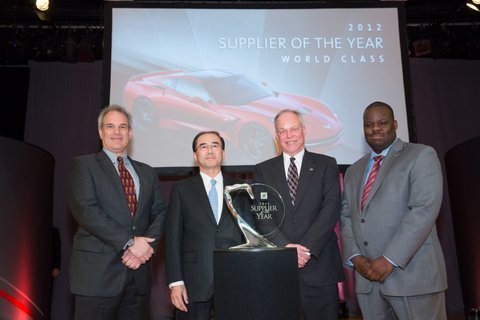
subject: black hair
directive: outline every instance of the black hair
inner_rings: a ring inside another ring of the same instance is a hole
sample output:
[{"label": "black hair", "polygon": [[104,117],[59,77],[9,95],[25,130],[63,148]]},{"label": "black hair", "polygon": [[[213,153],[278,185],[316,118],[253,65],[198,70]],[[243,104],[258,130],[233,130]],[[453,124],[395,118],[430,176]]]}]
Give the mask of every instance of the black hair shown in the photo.
[{"label": "black hair", "polygon": [[193,152],[196,152],[197,146],[196,146],[198,138],[203,135],[206,134],[213,134],[219,137],[221,142],[222,150],[225,150],[225,143],[224,139],[220,134],[218,131],[201,131],[203,132],[199,132],[194,138],[192,144],[192,148]]}]

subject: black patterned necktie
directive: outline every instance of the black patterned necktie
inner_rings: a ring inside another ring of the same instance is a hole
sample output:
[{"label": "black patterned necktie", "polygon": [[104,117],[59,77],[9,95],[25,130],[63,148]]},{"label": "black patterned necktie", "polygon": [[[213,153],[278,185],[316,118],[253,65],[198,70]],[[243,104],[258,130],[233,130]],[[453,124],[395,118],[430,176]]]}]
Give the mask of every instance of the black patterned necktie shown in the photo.
[{"label": "black patterned necktie", "polygon": [[125,167],[123,157],[117,157],[118,165],[118,169],[121,181],[128,204],[132,218],[134,217],[136,210],[138,205],[136,195],[134,181],[129,171]]},{"label": "black patterned necktie", "polygon": [[288,177],[287,182],[291,199],[292,205],[295,205],[296,193],[297,188],[298,184],[298,172],[297,168],[295,164],[295,158],[291,156],[290,160],[290,164],[288,168]]}]

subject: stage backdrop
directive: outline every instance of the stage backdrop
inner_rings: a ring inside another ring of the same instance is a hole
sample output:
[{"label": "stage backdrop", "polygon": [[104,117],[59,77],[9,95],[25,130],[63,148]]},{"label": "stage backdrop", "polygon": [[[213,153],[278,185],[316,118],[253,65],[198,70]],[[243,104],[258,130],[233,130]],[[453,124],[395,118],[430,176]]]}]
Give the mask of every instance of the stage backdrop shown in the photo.
[{"label": "stage backdrop", "polygon": [[[29,94],[28,115],[26,126],[26,139],[50,151],[56,158],[54,204],[54,224],[60,228],[62,243],[62,273],[55,281],[52,319],[64,320],[69,319],[72,309],[67,279],[72,236],[74,224],[67,209],[65,197],[65,181],[69,161],[72,155],[97,151],[99,146],[96,125],[96,115],[100,109],[102,62],[70,64],[51,62],[36,62],[31,64],[31,86]],[[436,149],[442,162],[446,151],[457,144],[480,135],[480,127],[477,122],[480,117],[475,87],[480,81],[480,61],[438,60],[414,58],[410,59],[417,133],[419,142],[431,145]],[[446,294],[448,314],[463,314],[463,302],[460,288],[457,262],[447,186],[445,183],[444,199],[438,222],[438,231],[447,262],[449,286]],[[162,256],[161,252],[156,256],[155,281],[152,296],[152,319],[171,319],[168,291],[165,284]],[[184,178],[172,176],[160,176],[164,198],[167,199],[172,181]],[[353,292],[346,290],[345,294],[351,313],[358,313]],[[358,118],[359,126],[362,120]]]}]

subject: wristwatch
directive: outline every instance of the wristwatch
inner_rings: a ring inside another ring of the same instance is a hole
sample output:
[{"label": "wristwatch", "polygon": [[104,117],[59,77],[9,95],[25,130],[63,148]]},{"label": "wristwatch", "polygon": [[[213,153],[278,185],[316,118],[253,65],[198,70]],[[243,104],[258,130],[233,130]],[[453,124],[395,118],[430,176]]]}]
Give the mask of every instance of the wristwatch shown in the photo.
[{"label": "wristwatch", "polygon": [[132,247],[130,246],[134,245],[135,241],[134,243],[134,238],[131,238],[126,244],[125,248]]}]

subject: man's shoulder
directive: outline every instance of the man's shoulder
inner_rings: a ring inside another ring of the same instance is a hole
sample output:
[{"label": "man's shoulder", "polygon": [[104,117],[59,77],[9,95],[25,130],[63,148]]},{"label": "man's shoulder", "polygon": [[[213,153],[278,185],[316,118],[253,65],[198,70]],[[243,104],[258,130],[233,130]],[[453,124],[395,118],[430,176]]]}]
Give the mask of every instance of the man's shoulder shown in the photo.
[{"label": "man's shoulder", "polygon": [[424,144],[419,143],[405,142],[401,141],[401,148],[398,150],[401,152],[406,156],[413,156],[415,157],[419,155],[424,152],[428,152],[426,153],[431,154],[437,155],[435,149],[431,146]]},{"label": "man's shoulder", "polygon": [[129,157],[130,161],[132,162],[134,166],[139,167],[141,167],[146,168],[150,170],[154,170],[153,167],[152,168],[149,164],[139,161],[135,160]]},{"label": "man's shoulder", "polygon": [[354,171],[359,168],[363,168],[361,169],[364,170],[364,167],[367,160],[370,156],[370,154],[366,154],[359,159],[357,160],[347,168],[346,173]]},{"label": "man's shoulder", "polygon": [[336,163],[336,159],[335,158],[324,154],[311,152],[306,150],[305,153],[304,159],[307,158],[319,160],[324,161],[335,161]]},{"label": "man's shoulder", "polygon": [[410,148],[414,150],[421,150],[428,149],[432,149],[434,148],[430,146],[425,144],[420,143],[404,142],[403,143],[405,146],[405,148]]},{"label": "man's shoulder", "polygon": [[188,177],[185,178],[174,182],[173,185],[180,186],[184,186],[193,184],[198,182],[201,181],[201,178],[199,174],[195,174],[195,175]]},{"label": "man's shoulder", "polygon": [[241,179],[230,176],[223,174],[224,185],[229,184],[241,184],[246,182],[242,180]]},{"label": "man's shoulder", "polygon": [[78,155],[73,157],[72,161],[86,163],[95,161],[99,156],[100,158],[100,152],[96,153],[92,153],[90,154]]},{"label": "man's shoulder", "polygon": [[282,154],[279,155],[274,157],[266,160],[255,165],[255,167],[260,168],[265,167],[269,167],[273,164],[277,162],[282,160]]}]

